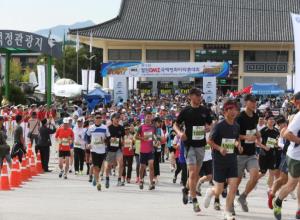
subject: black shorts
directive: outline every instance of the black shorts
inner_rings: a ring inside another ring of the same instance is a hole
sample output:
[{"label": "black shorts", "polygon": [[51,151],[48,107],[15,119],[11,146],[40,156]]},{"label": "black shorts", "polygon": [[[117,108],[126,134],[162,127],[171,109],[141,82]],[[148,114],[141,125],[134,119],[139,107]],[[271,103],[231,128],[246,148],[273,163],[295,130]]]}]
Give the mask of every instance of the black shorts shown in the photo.
[{"label": "black shorts", "polygon": [[59,158],[71,157],[69,156],[71,156],[70,151],[59,151]]},{"label": "black shorts", "polygon": [[200,177],[205,176],[212,175],[212,160],[207,161],[203,162],[199,175],[202,176]]},{"label": "black shorts", "polygon": [[104,160],[105,160],[106,156],[106,154],[98,154],[94,152],[91,153],[92,157],[92,164],[97,167],[101,168],[102,165]]},{"label": "black shorts", "polygon": [[226,165],[222,164],[223,165],[214,163],[213,166],[213,175],[214,181],[216,181],[218,183],[225,183],[227,179],[232,178],[237,178],[238,176],[238,174],[237,161],[231,163]]},{"label": "black shorts", "polygon": [[140,153],[140,164],[147,165],[149,160],[154,160],[154,155],[151,151],[151,153]]},{"label": "black shorts", "polygon": [[170,153],[175,153],[176,151],[176,149],[172,147],[171,147],[169,148],[168,148]]},{"label": "black shorts", "polygon": [[275,169],[279,169],[281,164],[282,152],[282,150],[276,150],[275,153],[276,151],[275,155],[276,153],[275,160],[276,158],[275,165]]},{"label": "black shorts", "polygon": [[259,162],[260,172],[263,174],[267,173],[268,170],[275,170],[276,168],[276,157],[274,152],[274,154],[272,153],[273,154],[259,155]]}]

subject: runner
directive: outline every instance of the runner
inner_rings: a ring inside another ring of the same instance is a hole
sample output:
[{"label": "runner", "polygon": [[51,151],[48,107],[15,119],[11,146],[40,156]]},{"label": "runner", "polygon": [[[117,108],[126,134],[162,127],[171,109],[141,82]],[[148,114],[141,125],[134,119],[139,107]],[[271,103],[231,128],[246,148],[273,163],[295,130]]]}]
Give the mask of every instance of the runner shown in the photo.
[{"label": "runner", "polygon": [[237,162],[238,160],[238,175],[239,177],[238,186],[241,182],[242,178],[244,174],[244,171],[246,168],[250,175],[250,178],[247,183],[244,191],[238,199],[238,201],[242,208],[245,213],[249,211],[246,199],[249,194],[255,187],[259,178],[259,167],[258,160],[256,156],[256,143],[259,144],[260,142],[260,136],[257,131],[258,115],[255,113],[256,109],[256,97],[249,94],[244,97],[245,105],[245,110],[241,112],[237,120],[237,121],[240,126],[240,135],[241,145],[243,148],[242,154],[238,152]]},{"label": "runner", "polygon": [[214,180],[216,182],[214,187],[207,189],[204,201],[205,208],[208,208],[211,200],[213,196],[219,197],[219,196],[223,191],[224,187],[224,183],[227,181],[229,187],[229,191],[226,198],[226,205],[224,215],[224,219],[229,220],[235,219],[232,214],[233,204],[236,193],[238,180],[237,156],[237,152],[242,150],[239,140],[239,125],[235,121],[238,114],[238,107],[235,101],[229,100],[224,103],[224,112],[225,120],[220,121],[214,126],[209,138],[209,143],[213,150],[213,158]]},{"label": "runner", "polygon": [[73,128],[74,136],[74,163],[75,175],[79,175],[77,174],[83,175],[83,170],[85,154],[85,143],[84,139],[86,131],[86,130],[83,126],[84,120],[83,118],[79,118],[77,121],[77,125]]},{"label": "runner", "polygon": [[148,163],[150,173],[149,176],[150,181],[149,186],[149,190],[154,190],[155,188],[155,184],[153,180],[154,178],[154,148],[153,144],[154,140],[154,135],[156,135],[156,130],[154,126],[152,124],[152,113],[150,112],[146,112],[145,115],[145,123],[139,127],[135,138],[141,141],[140,156],[140,171],[139,175],[140,177],[139,188],[142,190],[144,187],[144,176],[147,165]]},{"label": "runner", "polygon": [[[298,209],[295,218],[300,220],[300,196],[299,198],[300,186],[299,184],[300,180],[300,146],[299,148],[300,142],[300,112],[298,112],[293,119],[284,133],[284,137],[291,142],[288,148],[287,155],[288,172],[289,174],[288,178],[288,182],[283,186],[279,192],[278,196],[273,201],[273,207],[274,207],[273,211],[274,215],[277,220],[281,220],[282,218],[281,214],[282,204],[283,200],[287,197],[289,193],[293,192],[298,184],[298,190],[297,188],[298,196]],[[293,100],[294,104],[299,111],[300,109],[300,91],[294,95]]]},{"label": "runner", "polygon": [[[73,143],[74,135],[73,131],[72,130],[69,126],[69,122],[68,118],[64,118],[63,121],[63,125],[59,128],[57,130],[55,136],[59,144],[59,170],[60,168],[59,178],[61,178],[64,174],[64,179],[67,179],[67,174],[69,170],[70,150],[70,144]],[[63,164],[65,160],[65,169],[63,169]]]},{"label": "runner", "polygon": [[[212,119],[207,108],[201,106],[202,97],[201,99],[201,92],[198,88],[194,88],[190,90],[190,95],[191,105],[183,109],[180,113],[174,126],[174,129],[176,132],[184,142],[186,149],[185,155],[189,173],[189,188],[185,188],[182,190],[183,196],[183,203],[186,204],[188,200],[189,189],[192,198],[193,204],[193,208],[196,213],[201,211],[196,195],[196,186],[199,178],[199,174],[204,158],[206,141],[205,136],[205,131],[210,124],[212,123]],[[180,131],[180,126],[184,121],[185,127],[185,132]]]},{"label": "runner", "polygon": [[109,176],[112,166],[117,163],[118,167],[118,181],[117,186],[124,186],[124,183],[121,182],[121,178],[123,169],[123,159],[122,148],[124,141],[124,134],[125,136],[124,128],[120,125],[119,124],[120,116],[118,113],[114,113],[111,117],[112,124],[108,127],[109,132],[110,134],[108,150],[106,158],[106,167],[105,171],[106,177],[106,183],[104,187],[109,188],[110,185],[109,180]]},{"label": "runner", "polygon": [[102,125],[102,117],[100,113],[95,114],[95,124],[89,127],[86,133],[87,137],[88,148],[91,149],[91,150],[93,169],[94,178],[93,185],[96,186],[98,191],[102,190],[101,189],[101,184],[99,180],[99,174],[104,161],[106,156],[106,151],[108,139],[110,136],[109,130],[106,125]]},{"label": "runner", "polygon": [[[123,185],[126,180],[128,184],[129,183],[131,182],[132,169],[134,154],[134,147],[133,149],[134,143],[134,137],[130,132],[130,128],[128,124],[126,124],[124,128],[125,130],[124,142],[123,155],[123,163],[124,163],[122,175],[122,179]],[[127,173],[126,170],[126,166],[127,168]]]}]

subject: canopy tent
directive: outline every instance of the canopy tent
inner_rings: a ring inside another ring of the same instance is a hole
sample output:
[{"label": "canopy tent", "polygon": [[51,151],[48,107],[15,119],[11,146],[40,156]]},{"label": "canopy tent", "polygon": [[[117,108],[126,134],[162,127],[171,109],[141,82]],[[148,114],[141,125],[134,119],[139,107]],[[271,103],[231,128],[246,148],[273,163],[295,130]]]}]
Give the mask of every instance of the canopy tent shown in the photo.
[{"label": "canopy tent", "polygon": [[99,88],[96,88],[96,89],[90,92],[85,96],[85,100],[86,100],[88,104],[88,108],[90,112],[95,108],[95,106],[101,102],[104,102],[102,103],[106,104],[110,103],[111,99],[111,95],[107,93]]},{"label": "canopy tent", "polygon": [[254,83],[252,86],[252,94],[255,95],[281,95],[285,93],[285,91],[279,87],[280,86],[276,83]]}]

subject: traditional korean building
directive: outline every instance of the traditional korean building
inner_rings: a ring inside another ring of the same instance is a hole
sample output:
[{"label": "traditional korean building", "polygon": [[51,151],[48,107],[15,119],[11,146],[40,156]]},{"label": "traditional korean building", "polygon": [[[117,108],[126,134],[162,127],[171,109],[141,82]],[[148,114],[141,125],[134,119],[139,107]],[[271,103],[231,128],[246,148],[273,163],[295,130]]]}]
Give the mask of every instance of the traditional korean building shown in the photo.
[{"label": "traditional korean building", "polygon": [[[115,61],[124,62],[140,61],[145,62],[183,62],[228,61],[231,65],[231,71],[229,77],[222,79],[218,79],[218,87],[224,91],[228,89],[241,89],[253,83],[268,82],[276,82],[285,90],[287,86],[287,76],[291,76],[294,68],[294,56],[293,31],[290,13],[300,13],[300,0],[294,0],[123,0],[120,9],[118,16],[113,19],[97,25],[80,29],[74,29],[69,32],[71,38],[75,40],[78,32],[81,43],[89,44],[91,32],[93,34],[93,47],[103,48],[103,62]],[[108,77],[103,80],[104,87],[108,87]],[[196,79],[196,84],[201,85],[202,79]],[[152,79],[155,85],[158,81],[167,79]],[[175,82],[179,79],[171,79]]]}]

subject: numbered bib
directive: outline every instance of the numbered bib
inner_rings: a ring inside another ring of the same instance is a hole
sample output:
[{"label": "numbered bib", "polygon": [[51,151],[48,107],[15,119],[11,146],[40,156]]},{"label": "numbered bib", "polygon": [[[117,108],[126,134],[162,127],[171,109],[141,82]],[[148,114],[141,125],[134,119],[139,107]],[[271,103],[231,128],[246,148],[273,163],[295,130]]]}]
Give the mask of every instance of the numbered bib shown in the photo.
[{"label": "numbered bib", "polygon": [[[251,129],[253,130],[246,130],[246,135],[251,135],[252,136],[256,135],[256,129]],[[245,143],[250,144],[256,143],[252,141],[245,141]]]},{"label": "numbered bib", "polygon": [[274,148],[277,143],[277,140],[273,138],[268,137],[266,144],[266,146],[270,148]]},{"label": "numbered bib", "polygon": [[230,154],[234,153],[235,143],[236,140],[234,139],[229,139],[223,138],[222,141],[222,147],[226,148],[227,149],[227,153]]},{"label": "numbered bib", "polygon": [[103,137],[100,137],[92,136],[92,140],[91,143],[93,147],[98,148],[105,148],[104,141],[102,138]]},{"label": "numbered bib", "polygon": [[153,133],[151,132],[144,132],[144,138],[148,140],[148,141],[152,141],[153,137]]},{"label": "numbered bib", "polygon": [[113,139],[115,140],[111,139],[111,147],[119,147],[119,138],[115,138]]},{"label": "numbered bib", "polygon": [[128,139],[125,139],[124,144],[124,148],[131,148],[132,146],[132,140]]},{"label": "numbered bib", "polygon": [[192,140],[203,140],[205,137],[205,127],[203,126],[193,126],[192,135]]},{"label": "numbered bib", "polygon": [[69,139],[65,138],[64,137],[61,141],[61,143],[63,146],[67,146],[70,145]]},{"label": "numbered bib", "polygon": [[79,142],[75,142],[74,145],[77,147],[81,147],[81,144]]}]

